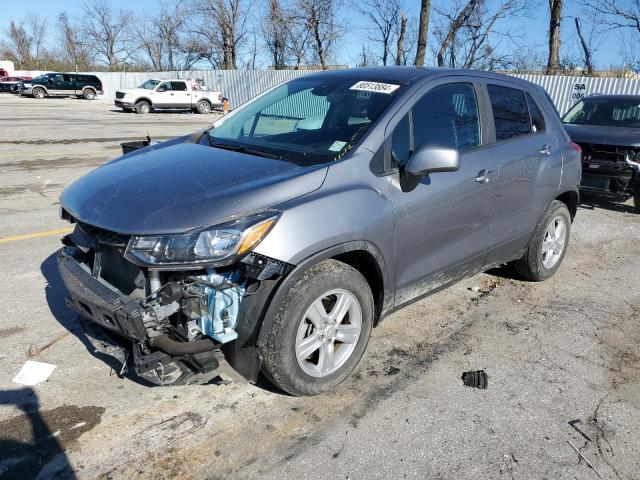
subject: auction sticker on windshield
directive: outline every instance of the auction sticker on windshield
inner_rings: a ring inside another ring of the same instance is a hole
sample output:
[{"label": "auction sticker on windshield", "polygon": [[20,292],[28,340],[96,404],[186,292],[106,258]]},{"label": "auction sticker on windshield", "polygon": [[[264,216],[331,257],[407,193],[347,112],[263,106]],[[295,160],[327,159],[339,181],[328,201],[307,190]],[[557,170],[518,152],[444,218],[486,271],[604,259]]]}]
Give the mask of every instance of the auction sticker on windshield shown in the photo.
[{"label": "auction sticker on windshield", "polygon": [[373,92],[389,94],[393,93],[397,89],[399,88],[399,85],[367,81],[359,81],[350,88],[350,90],[366,91]]}]

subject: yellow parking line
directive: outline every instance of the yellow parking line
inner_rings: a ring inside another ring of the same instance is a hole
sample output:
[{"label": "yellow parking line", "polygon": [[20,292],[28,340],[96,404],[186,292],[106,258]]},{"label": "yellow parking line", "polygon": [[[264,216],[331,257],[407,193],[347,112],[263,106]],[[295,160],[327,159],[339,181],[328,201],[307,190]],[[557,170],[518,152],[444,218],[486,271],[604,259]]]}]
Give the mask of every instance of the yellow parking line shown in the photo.
[{"label": "yellow parking line", "polygon": [[41,237],[65,234],[69,233],[73,231],[73,227],[67,227],[53,230],[36,232],[14,236],[6,237],[0,237],[0,243],[6,243],[24,240]]}]

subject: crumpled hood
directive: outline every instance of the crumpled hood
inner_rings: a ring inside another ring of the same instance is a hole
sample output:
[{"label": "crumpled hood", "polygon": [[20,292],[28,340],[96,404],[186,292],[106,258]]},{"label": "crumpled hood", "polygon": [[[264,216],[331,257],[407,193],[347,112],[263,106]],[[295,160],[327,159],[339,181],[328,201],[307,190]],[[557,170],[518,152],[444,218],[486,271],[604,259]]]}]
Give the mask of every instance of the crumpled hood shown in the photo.
[{"label": "crumpled hood", "polygon": [[268,208],[318,189],[324,182],[327,166],[302,167],[293,163],[235,152],[192,143],[177,143],[169,141],[168,146],[156,145],[155,149],[123,156],[89,173],[72,184],[62,194],[60,200],[64,209],[78,220],[104,229],[124,234],[180,233],[204,226],[213,225],[225,219],[261,209]]},{"label": "crumpled hood", "polygon": [[580,143],[590,143],[604,145],[611,145],[635,147],[640,147],[640,128],[603,126],[563,124],[572,141]]}]

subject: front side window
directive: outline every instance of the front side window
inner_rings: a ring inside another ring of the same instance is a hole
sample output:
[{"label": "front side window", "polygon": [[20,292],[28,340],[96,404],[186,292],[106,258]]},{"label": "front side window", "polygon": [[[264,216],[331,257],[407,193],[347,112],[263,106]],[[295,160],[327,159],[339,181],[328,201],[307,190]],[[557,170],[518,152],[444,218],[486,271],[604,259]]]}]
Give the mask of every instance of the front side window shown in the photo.
[{"label": "front side window", "polygon": [[167,81],[165,82],[163,82],[159,85],[158,86],[156,90],[158,92],[162,92],[171,91],[171,82]]},{"label": "front side window", "polygon": [[321,163],[339,158],[358,142],[392,101],[400,94],[404,87],[383,82],[354,80],[351,76],[320,76],[295,79],[280,86],[246,104],[209,131],[209,144],[223,148],[248,149],[270,154],[286,160],[307,164]]},{"label": "front side window", "polygon": [[142,84],[139,88],[150,90],[153,90],[160,82],[157,80],[148,80]]},{"label": "front side window", "polygon": [[563,118],[563,122],[568,124],[589,125],[609,126],[640,127],[640,99],[592,98],[594,99],[585,99],[577,103]]},{"label": "front side window", "polygon": [[424,95],[413,107],[413,129],[415,148],[424,145],[439,146],[463,151],[480,145],[480,125],[475,91],[472,85],[464,83],[453,83],[436,87]]},{"label": "front side window", "polygon": [[493,112],[496,134],[496,141],[504,140],[526,134],[531,133],[531,126],[529,113],[525,99],[524,93],[522,90],[490,84],[487,87]]}]

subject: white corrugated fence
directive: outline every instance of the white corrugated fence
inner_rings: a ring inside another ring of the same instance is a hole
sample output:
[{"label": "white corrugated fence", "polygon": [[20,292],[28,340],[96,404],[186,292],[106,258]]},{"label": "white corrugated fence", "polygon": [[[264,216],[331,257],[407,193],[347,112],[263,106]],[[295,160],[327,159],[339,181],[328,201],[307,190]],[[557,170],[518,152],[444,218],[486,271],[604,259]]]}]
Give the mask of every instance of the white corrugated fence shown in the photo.
[{"label": "white corrugated fence", "polygon": [[[222,92],[223,96],[229,99],[231,108],[235,108],[269,88],[287,80],[316,71],[306,70],[195,70],[191,71],[141,72],[82,72],[97,75],[103,83],[104,98],[113,99],[117,89],[136,87],[150,78],[202,78],[211,90]],[[636,79],[569,76],[527,75],[513,75],[544,87],[562,115],[573,103],[587,95],[598,94],[640,94],[640,80]],[[26,75],[34,77],[45,72],[27,71],[17,71],[14,75]]]}]

